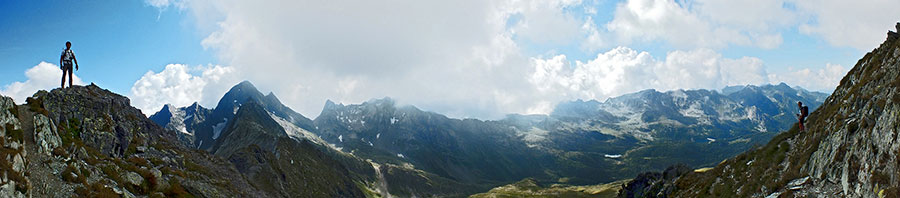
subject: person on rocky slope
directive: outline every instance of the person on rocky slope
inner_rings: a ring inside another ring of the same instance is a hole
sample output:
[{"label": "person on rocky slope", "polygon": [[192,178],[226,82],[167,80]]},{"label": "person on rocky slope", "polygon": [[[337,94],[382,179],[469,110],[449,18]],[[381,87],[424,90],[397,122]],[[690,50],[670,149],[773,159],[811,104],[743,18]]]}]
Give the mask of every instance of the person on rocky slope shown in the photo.
[{"label": "person on rocky slope", "polygon": [[805,119],[808,115],[808,108],[807,106],[803,106],[803,103],[799,101],[798,102],[799,114],[796,114],[798,118],[798,123],[800,132],[801,131],[805,131],[805,127],[804,125]]},{"label": "person on rocky slope", "polygon": [[60,67],[63,72],[62,77],[61,84],[61,88],[65,88],[66,73],[68,72],[69,78],[69,83],[71,88],[72,84],[72,78],[73,74],[72,67],[74,61],[75,70],[78,71],[78,64],[73,51],[71,49],[71,42],[67,41],[66,43],[66,47],[63,51],[60,58]]}]

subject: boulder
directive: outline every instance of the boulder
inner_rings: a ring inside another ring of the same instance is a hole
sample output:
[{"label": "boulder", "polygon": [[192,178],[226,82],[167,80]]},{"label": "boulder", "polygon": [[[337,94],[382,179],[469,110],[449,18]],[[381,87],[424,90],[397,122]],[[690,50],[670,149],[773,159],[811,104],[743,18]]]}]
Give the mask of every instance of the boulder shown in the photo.
[{"label": "boulder", "polygon": [[[21,126],[17,116],[13,114],[14,110],[16,107],[14,102],[10,97],[0,96],[0,136],[5,136],[9,132],[6,130],[17,130],[21,128]],[[7,129],[6,125],[11,125],[12,127],[11,129]]]},{"label": "boulder", "polygon": [[125,177],[126,182],[127,182],[132,185],[139,186],[143,183],[144,179],[144,178],[139,175],[138,173],[132,172],[128,172],[124,175]]},{"label": "boulder", "polygon": [[51,155],[52,150],[61,145],[61,141],[54,123],[50,118],[46,116],[41,114],[34,115],[34,130],[35,128],[34,137],[35,141],[38,146],[38,152],[48,155]]}]

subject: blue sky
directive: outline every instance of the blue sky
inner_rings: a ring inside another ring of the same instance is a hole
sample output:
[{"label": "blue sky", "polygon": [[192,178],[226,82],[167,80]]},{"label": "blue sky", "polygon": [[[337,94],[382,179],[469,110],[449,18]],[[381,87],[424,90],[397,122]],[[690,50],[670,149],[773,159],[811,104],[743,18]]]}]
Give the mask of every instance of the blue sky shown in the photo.
[{"label": "blue sky", "polygon": [[150,0],[146,1],[7,1],[0,3],[0,63],[0,92],[21,101],[39,89],[51,89],[58,85],[58,73],[41,61],[55,65],[66,40],[71,41],[82,69],[75,72],[83,83],[93,83],[130,97],[134,105],[151,114],[167,103],[184,106],[196,101],[211,108],[229,87],[243,80],[251,80],[263,91],[276,93],[286,104],[308,116],[316,117],[326,99],[350,104],[387,96],[404,103],[457,117],[497,118],[509,113],[548,113],[557,102],[578,99],[603,99],[644,89],[719,89],[727,85],[776,83],[781,82],[829,93],[844,74],[865,53],[878,46],[900,15],[889,8],[900,6],[900,2],[856,1],[852,4],[836,0],[747,0],[727,1],[703,0],[616,0],[487,1],[465,0],[454,2],[428,1],[346,1],[325,3],[316,1],[251,1]]},{"label": "blue sky", "polygon": [[94,82],[108,89],[125,94],[145,72],[162,70],[168,63],[181,63],[195,65],[215,63],[214,55],[203,48],[199,42],[206,36],[201,34],[193,26],[193,20],[185,20],[185,14],[174,11],[162,12],[139,1],[4,1],[2,5],[4,12],[0,12],[0,25],[4,30],[0,34],[4,44],[0,48],[0,62],[4,63],[0,75],[4,76],[0,81],[2,85],[25,80],[24,71],[43,61],[58,64],[59,55],[66,41],[71,41],[82,70],[75,72],[88,82]]}]

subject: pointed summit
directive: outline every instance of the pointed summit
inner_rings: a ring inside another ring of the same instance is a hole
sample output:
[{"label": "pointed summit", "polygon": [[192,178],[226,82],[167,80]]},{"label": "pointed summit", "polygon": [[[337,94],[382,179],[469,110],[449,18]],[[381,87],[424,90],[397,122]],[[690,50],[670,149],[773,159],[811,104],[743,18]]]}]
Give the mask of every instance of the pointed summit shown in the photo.
[{"label": "pointed summit", "polygon": [[249,81],[247,81],[245,80],[234,86],[231,90],[235,90],[236,89],[240,90],[241,89],[245,89],[249,91],[252,90],[254,91],[257,90],[255,86]]},{"label": "pointed summit", "polygon": [[[213,110],[207,110],[197,103],[192,104],[190,107],[181,108],[183,118],[179,119],[170,119],[179,122],[184,121],[183,127],[176,125],[175,129],[187,128],[186,133],[194,134],[194,140],[193,147],[201,149],[210,149],[213,143],[217,142],[221,134],[244,105],[248,103],[254,103],[262,108],[267,112],[275,116],[285,120],[306,130],[315,130],[311,120],[284,105],[271,91],[265,96],[249,81],[243,81],[233,87],[223,95]],[[208,111],[208,113],[198,114],[201,119],[192,120],[194,112],[203,112]]]},{"label": "pointed summit", "polygon": [[165,104],[161,109],[161,110],[155,113],[148,118],[153,121],[155,123],[161,126],[165,126],[169,124],[170,120],[170,118],[174,115],[172,111],[176,109],[173,105],[169,104]]}]

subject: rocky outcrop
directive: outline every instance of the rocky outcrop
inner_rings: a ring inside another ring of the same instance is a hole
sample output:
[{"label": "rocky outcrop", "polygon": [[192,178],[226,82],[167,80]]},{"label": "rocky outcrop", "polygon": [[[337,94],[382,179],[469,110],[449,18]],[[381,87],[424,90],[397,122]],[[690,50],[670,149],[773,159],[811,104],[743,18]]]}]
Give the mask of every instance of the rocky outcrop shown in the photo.
[{"label": "rocky outcrop", "polygon": [[57,128],[53,121],[48,117],[42,114],[38,114],[34,116],[34,136],[35,142],[38,147],[38,153],[47,155],[51,155],[51,151],[61,145],[61,140],[58,135]]},{"label": "rocky outcrop", "polygon": [[807,185],[800,188],[797,194],[826,193],[854,197],[875,197],[887,193],[900,196],[900,141],[897,136],[900,131],[900,39],[886,42],[868,54],[848,73],[829,101],[830,105],[838,106],[830,111],[820,113],[818,117],[810,122],[816,131],[809,130],[819,142],[817,147],[806,163],[794,165],[801,166],[802,176],[809,176],[811,180]]},{"label": "rocky outcrop", "polygon": [[647,197],[659,197],[664,198],[675,189],[673,182],[675,180],[679,177],[692,171],[692,170],[685,165],[681,164],[671,166],[662,172],[648,172],[642,173],[632,180],[624,184],[618,194],[618,198]]},{"label": "rocky outcrop", "polygon": [[150,121],[138,109],[131,107],[127,98],[92,85],[86,86],[74,86],[70,88],[39,92],[27,99],[27,103],[17,107],[8,97],[0,97],[0,171],[0,197],[226,197],[264,197],[275,196],[273,192],[264,192],[253,186],[228,162],[211,154],[187,148],[176,139],[175,135]]},{"label": "rocky outcrop", "polygon": [[[161,139],[174,139],[174,134],[165,132],[161,127],[146,119],[141,111],[131,106],[128,98],[100,88],[92,84],[88,86],[37,92],[28,102],[49,112],[49,116],[53,122],[58,123],[69,128],[76,128],[81,131],[78,135],[85,145],[97,148],[104,154],[116,157],[123,157],[129,147],[138,146],[147,146],[148,141],[155,142]],[[137,142],[142,145],[130,145]]]},{"label": "rocky outcrop", "polygon": [[28,164],[23,131],[22,126],[18,119],[18,115],[17,108],[12,99],[8,97],[0,96],[0,147],[0,178],[0,197],[22,197],[31,196],[30,190],[31,186],[30,180],[26,177],[26,172],[25,168]]}]

